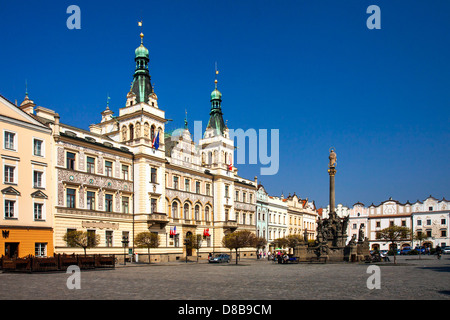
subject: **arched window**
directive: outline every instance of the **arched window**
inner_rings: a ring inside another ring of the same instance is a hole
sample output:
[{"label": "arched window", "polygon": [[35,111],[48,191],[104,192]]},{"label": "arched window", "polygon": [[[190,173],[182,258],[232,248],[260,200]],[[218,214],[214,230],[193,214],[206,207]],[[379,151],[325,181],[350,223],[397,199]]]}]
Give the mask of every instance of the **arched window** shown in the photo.
[{"label": "arched window", "polygon": [[200,208],[198,204],[197,206],[196,204],[194,213],[195,215],[195,220],[198,220],[196,221],[200,220]]},{"label": "arched window", "polygon": [[130,124],[129,126],[130,136],[130,140],[133,140],[134,138],[134,128],[133,124]]},{"label": "arched window", "polygon": [[206,206],[205,211],[205,220],[208,221],[209,221],[210,217],[209,218],[210,210],[209,206]]},{"label": "arched window", "polygon": [[175,200],[172,204],[172,217],[174,218],[178,218],[178,204]]},{"label": "arched window", "polygon": [[184,219],[190,219],[189,214],[189,205],[186,203],[184,206]]},{"label": "arched window", "polygon": [[153,125],[151,127],[150,134],[150,138],[153,142],[153,140],[155,136],[155,126]]},{"label": "arched window", "polygon": [[212,152],[209,152],[208,155],[208,164],[212,164]]}]

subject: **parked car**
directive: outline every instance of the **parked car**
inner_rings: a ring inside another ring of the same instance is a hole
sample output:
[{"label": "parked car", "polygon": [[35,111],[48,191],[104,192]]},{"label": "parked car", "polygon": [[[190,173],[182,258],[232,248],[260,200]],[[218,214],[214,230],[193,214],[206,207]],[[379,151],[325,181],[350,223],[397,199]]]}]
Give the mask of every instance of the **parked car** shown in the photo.
[{"label": "parked car", "polygon": [[411,250],[411,247],[403,247],[400,252],[400,255],[404,255],[408,254]]},{"label": "parked car", "polygon": [[423,246],[416,246],[414,250],[418,251],[417,252],[421,254],[425,254],[426,252],[426,248]]},{"label": "parked car", "polygon": [[445,246],[447,247],[442,247],[442,253],[445,254],[450,254],[450,246]]},{"label": "parked car", "polygon": [[227,264],[230,260],[230,256],[227,254],[216,254],[215,257],[211,258],[209,261],[209,263],[220,263],[227,262]]}]

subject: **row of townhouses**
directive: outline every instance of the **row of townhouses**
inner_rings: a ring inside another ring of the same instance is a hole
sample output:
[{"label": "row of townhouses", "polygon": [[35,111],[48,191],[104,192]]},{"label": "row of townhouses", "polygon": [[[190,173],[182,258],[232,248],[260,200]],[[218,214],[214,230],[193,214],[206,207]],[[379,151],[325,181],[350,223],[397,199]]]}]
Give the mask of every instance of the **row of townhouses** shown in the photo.
[{"label": "row of townhouses", "polygon": [[[214,252],[223,252],[222,239],[226,234],[238,230],[249,230],[270,241],[291,234],[300,234],[314,240],[317,213],[314,203],[294,196],[276,198],[269,196],[262,185],[258,184],[257,177],[251,180],[240,177],[236,167],[232,165],[235,148],[222,115],[222,94],[217,88],[217,78],[210,99],[209,121],[203,137],[195,144],[185,119],[185,127],[170,133],[165,131],[165,112],[159,108],[148,67],[149,51],[144,47],[141,33],[141,44],[135,51],[135,69],[133,82],[126,98],[126,102],[117,115],[107,106],[101,114],[101,121],[84,130],[61,122],[58,112],[35,104],[26,93],[24,101],[18,106],[0,95],[1,151],[2,162],[0,199],[3,206],[1,221],[0,255],[22,257],[27,255],[50,256],[56,253],[83,253],[81,248],[69,247],[63,236],[68,232],[76,230],[100,237],[100,244],[88,253],[121,254],[147,253],[146,249],[136,248],[133,239],[138,233],[148,231],[158,234],[160,248],[152,249],[154,261],[174,261],[193,254],[191,249],[186,249],[182,241],[189,235],[201,235],[202,243],[199,252],[201,259]],[[250,256],[255,254],[255,249],[242,252]]]},{"label": "row of townhouses", "polygon": [[[379,241],[376,237],[376,232],[393,225],[402,226],[409,228],[413,234],[422,234],[426,238],[421,241],[412,238],[404,240],[400,244],[400,248],[407,246],[414,247],[421,245],[428,247],[434,247],[439,246],[444,247],[450,245],[449,227],[450,213],[450,202],[444,198],[439,200],[430,195],[429,197],[422,201],[418,200],[413,203],[408,202],[402,203],[391,198],[376,205],[372,204],[368,207],[359,202],[355,203],[351,208],[339,204],[336,209],[336,213],[341,217],[349,216],[348,233],[348,241],[354,236],[359,240],[360,229],[369,240],[371,249],[389,250],[389,243]],[[320,213],[325,219],[328,215],[329,211],[329,206]]]}]

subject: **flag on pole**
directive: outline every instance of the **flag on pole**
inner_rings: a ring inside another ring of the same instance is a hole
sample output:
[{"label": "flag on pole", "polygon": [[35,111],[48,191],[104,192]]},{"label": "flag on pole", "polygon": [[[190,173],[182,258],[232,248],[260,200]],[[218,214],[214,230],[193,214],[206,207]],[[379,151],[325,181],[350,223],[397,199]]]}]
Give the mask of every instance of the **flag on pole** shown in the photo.
[{"label": "flag on pole", "polygon": [[232,171],[233,166],[232,165],[232,156],[231,153],[229,158],[230,162],[228,166],[228,170],[231,171]]},{"label": "flag on pole", "polygon": [[154,138],[152,142],[152,147],[156,149],[156,151],[159,147],[159,131],[156,136]]}]

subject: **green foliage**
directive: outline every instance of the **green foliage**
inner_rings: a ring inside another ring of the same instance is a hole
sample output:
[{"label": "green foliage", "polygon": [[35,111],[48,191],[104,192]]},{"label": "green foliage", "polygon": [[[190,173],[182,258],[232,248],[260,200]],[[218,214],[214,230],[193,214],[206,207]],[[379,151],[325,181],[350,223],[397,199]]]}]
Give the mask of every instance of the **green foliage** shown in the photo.
[{"label": "green foliage", "polygon": [[159,247],[159,237],[157,233],[149,232],[141,232],[135,236],[134,242],[137,247],[142,248],[148,248],[149,263],[150,265],[150,248],[155,248]]},{"label": "green foliage", "polygon": [[100,236],[94,233],[95,232],[85,231],[69,231],[63,236],[63,240],[67,243],[67,246],[72,247],[80,247],[84,249],[84,252],[86,256],[86,249],[96,247],[100,242]]}]

